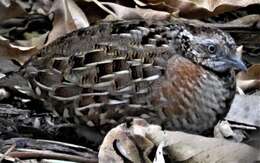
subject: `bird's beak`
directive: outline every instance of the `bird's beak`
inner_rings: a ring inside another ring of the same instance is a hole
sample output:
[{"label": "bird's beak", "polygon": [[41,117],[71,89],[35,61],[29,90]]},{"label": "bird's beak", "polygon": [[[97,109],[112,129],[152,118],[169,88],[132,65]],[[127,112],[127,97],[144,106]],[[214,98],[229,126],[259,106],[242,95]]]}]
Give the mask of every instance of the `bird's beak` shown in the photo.
[{"label": "bird's beak", "polygon": [[243,62],[240,57],[233,55],[235,56],[231,56],[233,57],[228,58],[227,62],[233,66],[231,67],[233,67],[238,70],[245,71],[247,70],[247,68],[245,64]]},{"label": "bird's beak", "polygon": [[226,62],[230,64],[233,68],[238,69],[236,70],[246,71],[247,69],[246,65],[244,63],[241,58],[242,50],[243,47],[241,46],[239,46],[236,51],[236,54],[231,56],[228,58],[226,58]]}]

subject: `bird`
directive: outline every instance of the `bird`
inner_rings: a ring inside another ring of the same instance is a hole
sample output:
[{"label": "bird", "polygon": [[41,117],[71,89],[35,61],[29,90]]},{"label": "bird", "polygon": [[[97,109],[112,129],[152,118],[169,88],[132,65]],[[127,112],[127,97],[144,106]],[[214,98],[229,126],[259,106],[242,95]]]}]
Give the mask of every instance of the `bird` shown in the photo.
[{"label": "bird", "polygon": [[106,133],[112,128],[121,123],[128,122],[137,117],[142,118],[150,123],[159,125],[168,130],[174,130],[200,134],[213,128],[216,123],[227,114],[236,91],[235,75],[234,70],[245,70],[246,66],[238,55],[236,43],[230,35],[217,28],[190,23],[181,20],[169,21],[154,21],[148,22],[144,20],[122,20],[118,21],[101,22],[86,28],[80,29],[61,37],[42,49],[25,64],[18,73],[27,80],[28,84],[38,98],[44,101],[45,108],[63,117],[69,121],[96,129],[102,134]]}]

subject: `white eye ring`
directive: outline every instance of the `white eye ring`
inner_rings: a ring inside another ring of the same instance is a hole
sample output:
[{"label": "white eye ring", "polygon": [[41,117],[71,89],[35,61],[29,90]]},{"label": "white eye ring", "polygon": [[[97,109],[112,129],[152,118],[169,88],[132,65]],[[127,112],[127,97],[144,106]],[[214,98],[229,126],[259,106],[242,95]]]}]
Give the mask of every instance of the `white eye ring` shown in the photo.
[{"label": "white eye ring", "polygon": [[210,44],[210,46],[209,44],[207,48],[209,53],[214,54],[216,52],[217,48],[214,44]]}]

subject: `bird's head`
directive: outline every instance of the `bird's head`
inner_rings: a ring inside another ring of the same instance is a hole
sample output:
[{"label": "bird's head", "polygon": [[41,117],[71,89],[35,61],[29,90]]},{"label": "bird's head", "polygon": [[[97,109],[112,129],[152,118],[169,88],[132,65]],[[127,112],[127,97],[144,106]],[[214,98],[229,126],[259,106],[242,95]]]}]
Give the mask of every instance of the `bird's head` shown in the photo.
[{"label": "bird's head", "polygon": [[199,64],[213,71],[218,72],[223,72],[228,71],[232,69],[242,70],[246,70],[246,67],[241,58],[242,47],[237,47],[232,37],[228,34],[218,29],[210,27],[199,27],[199,28],[188,25],[188,26],[184,28],[178,33],[177,37],[179,38],[182,54],[194,62]]}]

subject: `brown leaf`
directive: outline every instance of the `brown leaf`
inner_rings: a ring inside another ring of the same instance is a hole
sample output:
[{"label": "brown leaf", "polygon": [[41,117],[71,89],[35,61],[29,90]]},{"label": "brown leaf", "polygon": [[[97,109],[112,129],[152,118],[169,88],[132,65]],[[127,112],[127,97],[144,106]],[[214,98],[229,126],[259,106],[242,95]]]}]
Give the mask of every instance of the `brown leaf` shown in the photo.
[{"label": "brown leaf", "polygon": [[245,90],[255,88],[260,88],[260,64],[256,64],[249,67],[247,71],[239,72],[237,75],[237,83],[238,87],[239,87],[243,90]]},{"label": "brown leaf", "polygon": [[258,88],[259,90],[260,86],[260,80],[252,80],[254,79],[250,80],[241,80],[237,79],[236,84],[237,82],[238,87],[242,89],[244,91],[250,89],[256,89]]},{"label": "brown leaf", "polygon": [[20,64],[22,64],[28,60],[31,56],[35,54],[38,50],[36,47],[29,47],[17,46],[10,43],[9,42],[8,40],[2,38],[1,40],[0,38],[0,57],[9,58],[9,59],[13,59],[17,60]]},{"label": "brown leaf", "polygon": [[46,45],[53,41],[59,37],[63,36],[66,34],[71,32],[75,30],[83,27],[87,27],[89,25],[87,19],[81,10],[75,3],[74,1],[70,0],[57,0],[55,1],[54,1],[53,5],[49,13],[54,13],[53,28],[49,35],[48,41]]},{"label": "brown leaf", "polygon": [[113,3],[105,3],[105,2],[101,4],[103,4],[112,8],[116,15],[121,19],[136,19],[141,18],[147,20],[166,20],[170,18],[170,14],[168,12],[158,11],[150,9],[132,8],[127,7]]},{"label": "brown leaf", "polygon": [[[26,37],[27,40],[16,40],[12,43],[22,47],[34,47],[38,49],[41,49],[44,45],[49,32],[46,32],[46,33],[39,35],[38,33],[36,37],[31,37],[31,39],[29,35],[28,38],[28,40]],[[25,34],[26,36],[26,33]]]},{"label": "brown leaf", "polygon": [[126,125],[121,125],[111,130],[106,136],[100,148],[99,155],[99,161],[100,163],[113,162],[124,163],[124,158],[123,158],[119,155],[117,153],[114,147],[115,145],[118,151],[119,150],[122,155],[133,162],[140,163],[140,159],[137,147],[136,146],[129,137],[128,133],[126,131]]},{"label": "brown leaf", "polygon": [[[149,158],[147,157],[153,146],[159,146],[159,144],[163,143],[163,146],[167,146],[166,150],[169,155],[168,157],[172,160],[190,162],[252,162],[256,161],[258,156],[258,152],[256,149],[244,144],[240,143],[235,143],[223,139],[209,138],[201,136],[189,134],[181,132],[167,131],[163,131],[159,126],[155,125],[149,125],[146,121],[139,119],[133,120],[133,125],[128,129],[125,124],[120,125],[110,131],[105,138],[101,146],[99,154],[99,160],[106,161],[121,161],[128,156],[135,156],[139,158],[142,154],[144,158]],[[127,145],[122,145],[120,150],[116,149],[113,144],[116,140],[127,140],[131,146]],[[147,144],[143,146],[149,148],[149,150],[144,150],[144,148],[139,148],[143,144]],[[137,149],[142,149],[141,151],[139,150],[139,155],[135,153]],[[150,151],[145,154],[144,155],[143,151]],[[151,160],[147,160],[143,162],[151,162]],[[123,155],[121,151],[125,151]],[[136,141],[141,140],[143,141]]]},{"label": "brown leaf", "polygon": [[167,131],[160,131],[151,129],[147,129],[148,133],[145,134],[157,145],[164,140],[168,146],[167,150],[170,154],[170,158],[178,161],[193,162],[217,162],[221,160],[221,162],[240,162],[238,161],[247,162],[252,162],[256,160],[259,152],[255,149],[248,146],[244,144],[231,142],[224,139],[209,138],[197,135],[194,135],[181,132]]},{"label": "brown leaf", "polygon": [[180,9],[180,16],[194,18],[208,17],[209,16],[215,15],[229,11],[236,9],[239,7],[245,7],[249,5],[254,4],[260,3],[260,0],[239,0],[241,1],[233,0],[217,0],[219,1],[213,0],[143,0],[141,1],[147,4],[151,7],[159,8],[163,8],[167,9],[168,12],[176,11],[176,9]]},{"label": "brown leaf", "polygon": [[238,79],[243,80],[258,79],[260,79],[260,64],[254,64],[256,65],[251,65],[253,66],[249,67],[247,71],[240,72],[237,76]]},{"label": "brown leaf", "polygon": [[71,0],[69,0],[68,3],[68,7],[74,21],[77,28],[77,29],[87,27],[89,26],[89,23],[87,18],[83,12],[75,2]]}]

